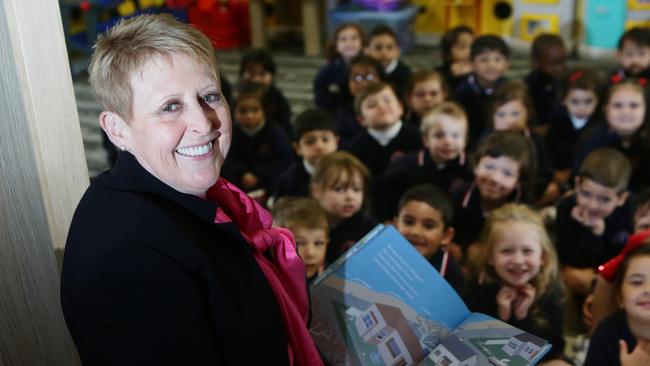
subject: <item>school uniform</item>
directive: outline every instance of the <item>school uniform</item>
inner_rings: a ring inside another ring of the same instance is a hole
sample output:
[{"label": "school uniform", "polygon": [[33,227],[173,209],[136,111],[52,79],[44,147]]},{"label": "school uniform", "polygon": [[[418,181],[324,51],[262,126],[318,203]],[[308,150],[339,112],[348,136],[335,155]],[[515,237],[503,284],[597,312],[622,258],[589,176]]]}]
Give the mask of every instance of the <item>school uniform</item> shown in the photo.
[{"label": "school uniform", "polygon": [[373,217],[372,217],[361,210],[351,217],[343,220],[336,227],[330,227],[329,240],[326,253],[325,262],[331,264],[341,255],[375,227],[379,222]]},{"label": "school uniform", "polygon": [[538,124],[542,125],[546,125],[552,122],[553,115],[557,109],[561,106],[560,93],[560,85],[558,81],[549,75],[538,69],[534,69],[523,78],[528,87],[528,92],[534,108],[535,121],[532,121],[534,125]]},{"label": "school uniform", "polygon": [[489,116],[487,116],[491,97],[496,89],[505,79],[503,77],[497,80],[493,86],[489,88],[484,88],[479,85],[474,72],[463,79],[456,88],[452,98],[461,105],[467,114],[468,120],[468,143],[469,151],[473,151],[481,134],[486,127]]},{"label": "school uniform", "polygon": [[[481,230],[485,222],[485,218],[488,213],[483,211],[480,198],[480,191],[474,182],[467,183],[455,192],[451,192],[454,199],[454,217],[451,225],[455,230],[454,242],[461,246],[464,253],[468,246],[477,241]],[[519,189],[515,189],[504,203],[518,203],[522,201],[522,194]]]},{"label": "school uniform", "polygon": [[576,205],[576,195],[574,194],[561,200],[557,208],[556,225],[556,244],[558,256],[561,264],[579,268],[595,268],[618,254],[625,245],[629,233],[633,232],[633,200],[629,197],[623,206],[617,207],[605,220],[605,232],[601,235],[596,235],[588,228],[582,225],[571,216],[571,211]]},{"label": "school uniform", "polygon": [[462,293],[464,286],[464,275],[460,266],[446,250],[439,248],[428,261],[452,287],[458,294]]},{"label": "school uniform", "polygon": [[[553,346],[541,361],[546,361],[559,358],[564,359],[563,353],[565,342],[562,334],[564,317],[563,294],[562,288],[555,283],[549,283],[543,296],[535,300],[529,309],[526,317],[520,321],[513,316],[505,322],[509,324],[548,341]],[[475,278],[469,282],[464,298],[466,304],[471,312],[480,312],[498,319],[498,307],[496,301],[496,297],[501,288],[500,283],[488,282],[481,283]]]},{"label": "school uniform", "polygon": [[399,100],[403,102],[405,100],[411,80],[411,71],[410,67],[398,59],[394,65],[394,67],[392,63],[385,71],[385,81],[391,84],[394,88]]},{"label": "school uniform", "polygon": [[566,107],[562,106],[553,114],[546,139],[546,145],[548,148],[550,159],[555,169],[560,170],[571,169],[574,158],[576,146],[582,133],[596,124],[596,119],[590,117],[585,120],[580,120],[572,119]]},{"label": "school uniform", "polygon": [[341,106],[343,91],[345,90],[347,81],[346,76],[346,72],[347,66],[343,58],[337,57],[321,68],[318,72],[313,82],[314,96],[314,102],[319,107],[334,112]]},{"label": "school uniform", "polygon": [[629,143],[624,142],[622,138],[605,123],[599,122],[581,135],[576,152],[573,167],[573,174],[577,175],[583,161],[589,153],[599,148],[609,147],[617,150],[624,154],[630,161],[632,167],[632,171],[629,184],[628,189],[634,192],[639,193],[650,186],[650,174],[647,173],[650,169],[650,138],[646,136],[647,132],[637,132],[632,138]]},{"label": "school uniform", "polygon": [[377,217],[381,220],[392,218],[397,214],[397,206],[400,198],[407,190],[419,184],[428,183],[434,184],[444,191],[449,192],[471,178],[471,174],[467,168],[464,154],[453,160],[440,164],[436,163],[431,157],[427,149],[409,153],[392,161],[383,174],[376,182],[375,202],[373,206],[377,211]]},{"label": "school uniform", "polygon": [[445,63],[434,69],[442,75],[448,86],[450,91],[455,91],[458,86],[462,80],[470,74],[453,75],[451,68],[452,64],[450,63]]},{"label": "school uniform", "polygon": [[263,127],[252,136],[247,133],[237,123],[233,128],[232,141],[228,156],[222,168],[222,175],[237,186],[242,187],[242,177],[247,172],[253,173],[259,180],[258,186],[248,189],[248,191],[263,188],[268,193],[272,192],[277,178],[292,163],[294,156],[290,143],[284,132],[277,126],[269,122],[265,122]]},{"label": "school uniform", "polygon": [[[367,166],[373,177],[379,177],[391,161],[409,152],[418,150],[422,147],[422,143],[419,130],[412,126],[407,125],[399,121],[399,131],[395,137],[390,140],[387,144],[383,145],[371,135],[367,128],[350,140],[350,143],[343,148],[353,154]],[[395,129],[398,125],[393,126]]]},{"label": "school uniform", "polygon": [[291,109],[288,101],[279,88],[274,85],[270,85],[267,89],[263,97],[263,102],[266,118],[279,126],[285,132],[288,137],[293,136],[293,130],[291,122]]},{"label": "school uniform", "polygon": [[415,127],[419,129],[421,125],[422,119],[422,118],[419,114],[412,110],[408,110],[405,114],[403,118],[403,121],[407,124]]},{"label": "school uniform", "polygon": [[619,310],[601,321],[598,325],[590,340],[589,347],[584,365],[593,366],[620,366],[619,347],[619,340],[624,340],[627,344],[630,353],[636,346],[637,342],[636,338],[631,332],[627,318],[624,310]]},{"label": "school uniform", "polygon": [[285,171],[280,174],[276,182],[273,195],[276,199],[285,196],[294,196],[305,197],[309,196],[309,186],[311,175],[306,169],[304,160],[300,162],[295,162]]},{"label": "school uniform", "polygon": [[339,145],[342,149],[349,144],[350,141],[357,135],[364,131],[364,127],[360,123],[353,107],[349,104],[340,107],[336,112],[335,121],[335,128],[340,140],[339,141]]}]

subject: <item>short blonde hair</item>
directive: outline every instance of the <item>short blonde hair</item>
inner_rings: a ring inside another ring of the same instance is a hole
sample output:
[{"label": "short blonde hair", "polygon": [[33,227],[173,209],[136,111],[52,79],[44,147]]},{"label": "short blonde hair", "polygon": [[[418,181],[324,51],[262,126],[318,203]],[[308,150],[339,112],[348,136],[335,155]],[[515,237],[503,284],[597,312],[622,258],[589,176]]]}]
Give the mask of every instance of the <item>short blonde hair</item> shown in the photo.
[{"label": "short blonde hair", "polygon": [[326,214],[315,199],[308,197],[298,197],[286,196],[279,199],[273,206],[272,213],[274,221],[274,225],[287,228],[292,232],[299,228],[316,229],[324,230],[327,233],[329,233],[329,227]]},{"label": "short blonde hair", "polygon": [[464,125],[466,134],[468,130],[468,121],[466,112],[456,102],[446,101],[441,103],[423,117],[421,122],[420,129],[422,136],[425,137],[439,120],[440,116],[448,116],[457,120]]},{"label": "short blonde hair", "polygon": [[[338,151],[327,155],[321,159],[314,173],[311,178],[311,184],[316,186],[323,191],[328,188],[341,184],[345,186],[351,185],[353,178],[357,173],[362,180],[364,192],[367,192],[370,182],[370,173],[367,167],[360,160],[350,153],[343,151]],[[343,182],[343,177],[348,180]]]},{"label": "short blonde hair", "polygon": [[543,262],[539,272],[533,281],[533,285],[536,290],[536,298],[541,297],[551,284],[557,281],[559,270],[558,258],[554,247],[545,228],[542,217],[528,206],[521,204],[506,204],[493,211],[488,215],[480,235],[481,250],[473,266],[477,272],[483,274],[486,281],[494,283],[499,283],[498,276],[493,266],[488,264],[488,260],[493,254],[496,244],[494,237],[495,227],[500,224],[523,223],[530,225],[537,234],[540,240]]},{"label": "short blonde hair", "polygon": [[211,43],[205,35],[191,26],[181,22],[167,14],[146,14],[122,20],[98,37],[88,69],[90,84],[99,102],[104,110],[113,112],[126,120],[131,116],[133,97],[130,82],[131,74],[140,72],[143,66],[155,56],[169,56],[173,54],[180,54],[189,56],[205,67],[206,71],[218,81],[217,62],[215,53]]}]

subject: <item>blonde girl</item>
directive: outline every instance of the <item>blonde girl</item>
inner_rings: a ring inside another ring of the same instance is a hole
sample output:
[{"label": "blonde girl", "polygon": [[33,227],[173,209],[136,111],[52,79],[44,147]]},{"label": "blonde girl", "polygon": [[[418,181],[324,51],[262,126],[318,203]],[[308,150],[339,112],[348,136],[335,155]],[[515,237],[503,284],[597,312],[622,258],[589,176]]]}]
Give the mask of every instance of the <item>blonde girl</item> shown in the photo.
[{"label": "blonde girl", "polygon": [[564,341],[562,335],[563,313],[563,289],[559,284],[557,255],[545,229],[541,216],[526,205],[518,204],[507,204],[491,212],[488,216],[482,231],[480,240],[481,250],[473,261],[466,302],[471,310],[488,314],[547,340],[554,346],[545,357],[544,361],[563,359]]},{"label": "blonde girl", "polygon": [[330,241],[326,255],[326,262],[331,263],[348,249],[353,244],[360,239],[379,222],[364,212],[364,202],[370,182],[370,174],[365,165],[350,153],[340,151],[328,155],[323,158],[316,169],[311,179],[310,187],[312,196],[317,200],[326,213],[330,230]]}]

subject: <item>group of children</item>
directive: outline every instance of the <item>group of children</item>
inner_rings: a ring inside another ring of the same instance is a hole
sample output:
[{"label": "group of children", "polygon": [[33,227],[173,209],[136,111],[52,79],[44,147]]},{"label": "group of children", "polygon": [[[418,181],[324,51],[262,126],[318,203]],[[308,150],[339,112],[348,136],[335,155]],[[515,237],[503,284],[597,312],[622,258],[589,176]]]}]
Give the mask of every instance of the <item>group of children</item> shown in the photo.
[{"label": "group of children", "polygon": [[[379,26],[366,37],[358,24],[343,24],[336,29],[328,63],[314,79],[314,99],[318,108],[308,109],[291,121],[290,104],[273,82],[276,70],[269,51],[256,49],[243,55],[239,82],[231,102],[234,120],[232,146],[221,175],[271,207],[276,225],[292,230],[310,281],[379,222],[391,222],[464,298],[470,310],[492,315],[550,341],[554,345],[543,361],[561,366],[572,363],[564,354],[565,303],[573,303],[577,309],[591,300],[600,265],[620,254],[630,235],[650,227],[650,194],[642,192],[650,186],[650,136],[646,110],[650,72],[650,28],[632,28],[621,36],[618,53],[619,65],[604,81],[597,71],[580,66],[566,71],[567,54],[561,37],[548,34],[538,36],[531,47],[532,71],[522,80],[506,80],[511,50],[499,36],[475,34],[465,26],[452,29],[441,39],[442,65],[413,73],[400,59],[399,39],[389,27]],[[598,346],[589,348],[586,365],[650,365],[650,244],[628,252],[618,270],[609,301],[615,301],[621,310],[587,330]]]}]

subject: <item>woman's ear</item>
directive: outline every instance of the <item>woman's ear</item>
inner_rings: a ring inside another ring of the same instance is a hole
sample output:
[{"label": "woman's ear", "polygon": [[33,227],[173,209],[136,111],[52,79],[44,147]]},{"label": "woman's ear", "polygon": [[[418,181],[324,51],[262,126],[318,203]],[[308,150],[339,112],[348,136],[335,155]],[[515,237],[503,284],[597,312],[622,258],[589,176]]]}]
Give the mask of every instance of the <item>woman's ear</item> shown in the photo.
[{"label": "woman's ear", "polygon": [[124,120],[120,116],[113,112],[106,111],[102,111],[99,116],[99,122],[100,126],[114,145],[119,148],[124,148],[128,149],[129,147],[127,142],[126,133],[128,126]]}]

